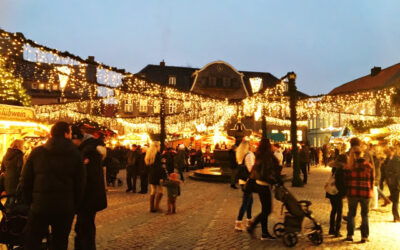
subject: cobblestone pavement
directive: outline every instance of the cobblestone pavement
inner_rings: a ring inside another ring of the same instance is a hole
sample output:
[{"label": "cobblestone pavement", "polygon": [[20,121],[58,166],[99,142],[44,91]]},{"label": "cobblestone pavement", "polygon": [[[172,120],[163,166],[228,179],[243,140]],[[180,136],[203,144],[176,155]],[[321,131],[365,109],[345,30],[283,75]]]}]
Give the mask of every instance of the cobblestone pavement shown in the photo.
[{"label": "cobblestone pavement", "polygon": [[[228,184],[208,183],[191,180],[187,178],[182,187],[182,193],[177,202],[177,214],[168,216],[161,213],[149,213],[149,196],[143,194],[125,193],[125,187],[114,188],[108,191],[109,205],[107,209],[99,213],[96,218],[97,232],[97,249],[222,249],[286,249],[281,240],[265,241],[250,238],[246,233],[233,231],[234,224],[241,201],[242,194],[240,190],[232,190]],[[355,232],[354,243],[343,242],[343,240],[327,236],[330,207],[329,202],[325,197],[323,186],[331,169],[322,167],[313,167],[309,179],[309,184],[303,188],[289,188],[298,199],[312,200],[311,210],[318,221],[323,225],[324,235],[324,244],[315,247],[307,238],[300,237],[299,242],[294,249],[400,249],[399,241],[400,223],[393,223],[389,206],[380,212],[370,211],[370,242],[363,244],[356,243],[360,238],[360,231]],[[273,211],[270,217],[269,227],[271,233],[273,225],[281,220],[281,202],[274,200]],[[256,195],[252,213],[257,214],[261,209]],[[70,248],[73,249],[73,231],[70,237]],[[166,209],[166,201],[165,196],[162,201],[162,207]],[[346,234],[346,223],[342,228],[342,235]],[[260,238],[260,228],[256,228],[256,235]],[[344,214],[347,214],[347,202],[344,206]],[[283,169],[290,174],[291,169]],[[356,224],[360,224],[358,215]]]}]

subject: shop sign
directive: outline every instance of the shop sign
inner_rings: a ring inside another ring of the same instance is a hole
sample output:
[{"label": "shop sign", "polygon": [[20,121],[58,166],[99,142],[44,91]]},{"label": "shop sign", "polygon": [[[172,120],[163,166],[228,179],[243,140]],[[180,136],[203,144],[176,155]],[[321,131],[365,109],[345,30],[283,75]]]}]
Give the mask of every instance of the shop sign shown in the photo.
[{"label": "shop sign", "polygon": [[34,119],[34,110],[30,108],[22,107],[7,105],[0,105],[0,119],[5,120],[19,120],[23,121],[32,120]]}]

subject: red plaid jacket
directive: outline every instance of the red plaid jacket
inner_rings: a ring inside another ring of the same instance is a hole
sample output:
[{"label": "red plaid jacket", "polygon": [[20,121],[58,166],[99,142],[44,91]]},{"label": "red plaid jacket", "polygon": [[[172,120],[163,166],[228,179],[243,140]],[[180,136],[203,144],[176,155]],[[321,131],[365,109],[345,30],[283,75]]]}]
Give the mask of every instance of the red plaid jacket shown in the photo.
[{"label": "red plaid jacket", "polygon": [[366,161],[361,162],[357,162],[357,168],[347,171],[346,175],[347,191],[347,196],[350,197],[371,198],[373,196],[373,192],[374,172],[371,164]]}]

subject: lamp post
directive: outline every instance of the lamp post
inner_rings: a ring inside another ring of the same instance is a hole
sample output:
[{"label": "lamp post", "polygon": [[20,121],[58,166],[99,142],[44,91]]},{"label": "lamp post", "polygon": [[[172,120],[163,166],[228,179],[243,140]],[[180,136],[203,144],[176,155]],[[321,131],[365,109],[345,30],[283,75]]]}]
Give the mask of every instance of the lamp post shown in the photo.
[{"label": "lamp post", "polygon": [[300,169],[298,163],[298,159],[297,136],[297,114],[296,110],[297,96],[297,90],[295,85],[296,75],[294,72],[289,72],[288,71],[287,76],[289,82],[289,86],[290,108],[291,131],[292,152],[293,164],[293,173],[292,186],[297,187],[302,187],[303,183],[301,179],[300,178]]}]

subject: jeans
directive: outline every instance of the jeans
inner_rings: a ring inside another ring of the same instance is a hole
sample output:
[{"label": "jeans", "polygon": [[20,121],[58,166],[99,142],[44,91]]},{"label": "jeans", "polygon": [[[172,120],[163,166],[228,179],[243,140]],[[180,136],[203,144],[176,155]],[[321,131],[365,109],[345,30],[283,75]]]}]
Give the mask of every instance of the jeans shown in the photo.
[{"label": "jeans", "polygon": [[74,215],[73,213],[67,214],[50,214],[46,213],[40,214],[36,214],[30,213],[28,219],[26,227],[26,240],[24,248],[29,249],[37,250],[42,249],[42,240],[48,232],[49,225],[51,226],[52,234],[51,249],[63,250],[67,250],[68,246],[68,237],[70,233]]},{"label": "jeans", "polygon": [[177,169],[180,176],[181,181],[184,181],[184,174],[183,176],[184,169],[183,168],[179,168]]},{"label": "jeans", "polygon": [[261,223],[262,233],[262,235],[268,235],[268,217],[271,212],[272,204],[271,195],[271,191],[269,186],[264,186],[256,184],[255,185],[255,192],[257,192],[261,203],[262,209],[261,213],[257,215],[254,221],[251,225],[251,230],[255,230],[254,229],[258,223]]},{"label": "jeans", "polygon": [[399,214],[398,208],[399,198],[399,190],[398,190],[395,188],[390,188],[389,186],[391,196],[392,206],[392,212],[394,219],[395,220],[396,220],[400,219]]},{"label": "jeans", "polygon": [[251,215],[252,209],[253,197],[251,192],[244,192],[243,195],[242,204],[240,208],[237,220],[240,221],[242,220],[245,212],[247,211],[247,218],[250,219],[252,218],[252,213]]},{"label": "jeans", "polygon": [[355,222],[355,218],[357,210],[358,203],[360,203],[361,207],[361,215],[362,219],[361,226],[361,234],[362,238],[368,238],[369,234],[369,225],[368,220],[369,206],[370,200],[369,198],[349,197],[348,198],[348,214],[347,235],[349,236],[353,236],[354,234]]},{"label": "jeans", "polygon": [[330,215],[330,224],[329,233],[332,234],[338,234],[340,231],[342,217],[343,203],[343,197],[339,196],[333,196],[329,198],[331,203],[331,210],[332,208]]},{"label": "jeans", "polygon": [[304,177],[303,179],[303,183],[306,184],[307,184],[307,164],[309,164],[305,162],[301,162],[299,163],[301,171],[302,172]]},{"label": "jeans", "polygon": [[95,220],[96,212],[92,211],[81,211],[77,213],[77,218],[75,226],[75,230],[76,234],[75,239],[75,250],[95,250],[96,248],[95,238],[96,232]]}]

